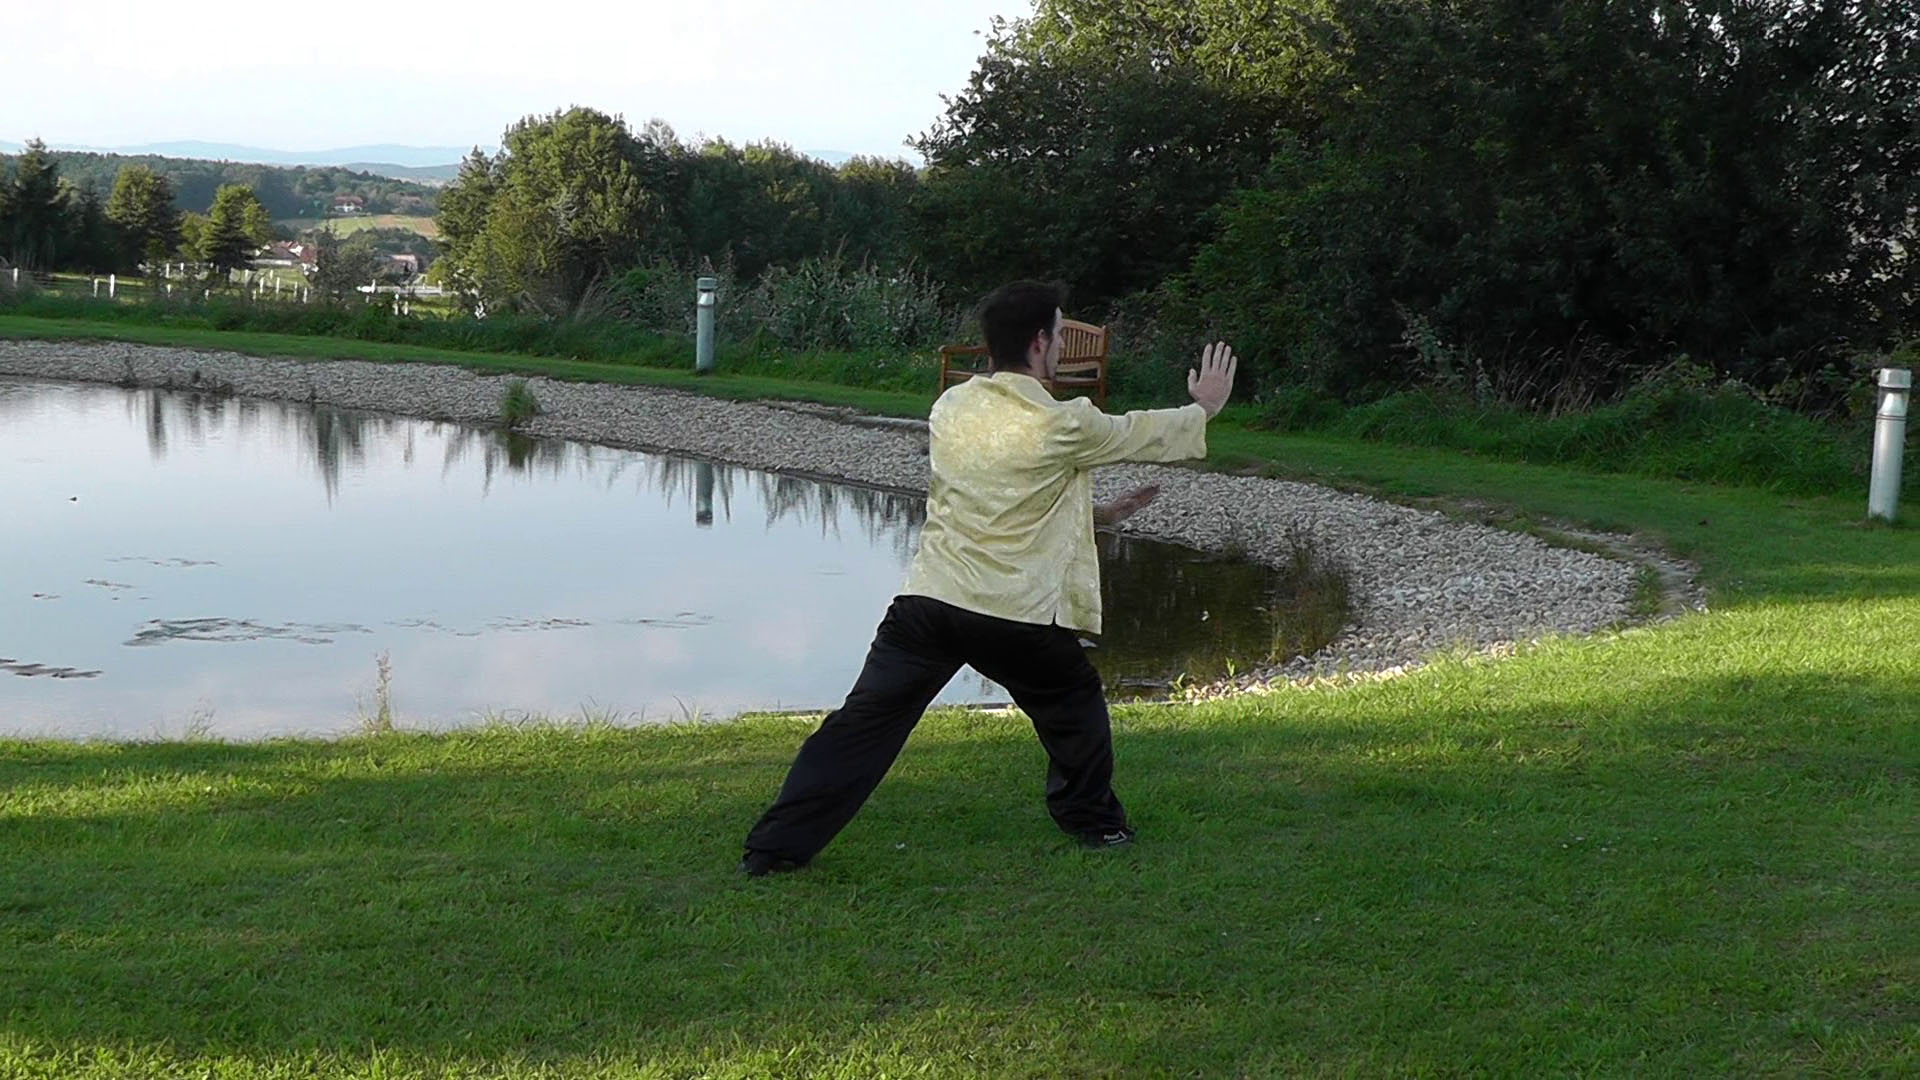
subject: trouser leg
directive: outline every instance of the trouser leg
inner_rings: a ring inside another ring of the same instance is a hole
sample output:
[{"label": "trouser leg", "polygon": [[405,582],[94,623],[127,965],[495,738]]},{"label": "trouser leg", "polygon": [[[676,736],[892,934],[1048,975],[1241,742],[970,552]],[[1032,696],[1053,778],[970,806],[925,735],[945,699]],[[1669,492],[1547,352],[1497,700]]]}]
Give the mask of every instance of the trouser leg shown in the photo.
[{"label": "trouser leg", "polygon": [[803,864],[819,853],[855,815],[889,769],[926,708],[956,672],[961,662],[951,651],[950,633],[935,602],[915,597],[897,597],[880,624],[862,670],[844,703],[804,742],[775,801],[749,833],[745,848]]},{"label": "trouser leg", "polygon": [[1007,689],[1017,705],[1029,716],[1050,761],[1045,795],[1049,813],[1062,830],[1075,835],[1126,828],[1127,816],[1111,785],[1114,761],[1110,719],[1101,679],[1071,629],[1033,626],[1025,635],[998,635],[985,641],[972,637],[967,660],[978,671]]}]

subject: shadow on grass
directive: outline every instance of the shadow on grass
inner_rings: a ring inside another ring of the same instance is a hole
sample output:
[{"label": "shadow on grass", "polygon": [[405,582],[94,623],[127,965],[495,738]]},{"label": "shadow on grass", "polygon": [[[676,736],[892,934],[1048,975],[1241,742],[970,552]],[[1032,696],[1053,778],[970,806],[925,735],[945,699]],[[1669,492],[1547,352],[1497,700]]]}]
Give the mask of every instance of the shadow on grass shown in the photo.
[{"label": "shadow on grass", "polygon": [[762,720],[704,732],[481,733],[442,739],[396,736],[335,743],[0,747],[0,1031],[37,1047],[157,1046],[178,1057],[363,1055],[371,1045],[438,1061],[632,1059],[690,1063],[753,1059],[790,1074],[881,1051],[996,1075],[1210,1073],[1334,1067],[1523,1069],[1544,1062],[1720,1067],[1818,1061],[1887,1062],[1917,1007],[1893,945],[1916,916],[1913,686],[1894,680],[1794,676],[1648,682],[1574,710],[1550,701],[1422,707],[1293,697],[1186,713],[1126,713],[1119,776],[1145,839],[1134,852],[1087,855],[1066,847],[1038,805],[1043,758],[1018,719],[932,718],[855,824],[804,874],[752,883],[732,872],[738,840],[774,789],[807,724]]}]

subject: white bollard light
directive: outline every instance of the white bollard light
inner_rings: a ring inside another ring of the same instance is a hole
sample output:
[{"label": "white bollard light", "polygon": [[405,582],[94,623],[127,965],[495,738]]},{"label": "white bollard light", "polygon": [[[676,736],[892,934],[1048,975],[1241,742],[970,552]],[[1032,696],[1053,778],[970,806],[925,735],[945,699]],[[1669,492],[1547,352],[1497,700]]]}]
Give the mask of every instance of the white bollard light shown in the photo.
[{"label": "white bollard light", "polygon": [[1906,421],[1912,382],[1911,369],[1884,368],[1878,372],[1879,404],[1877,411],[1869,497],[1869,516],[1891,522],[1896,519],[1902,476]]},{"label": "white bollard light", "polygon": [[697,279],[697,310],[696,369],[697,373],[710,373],[715,367],[714,338],[717,278],[704,276]]}]

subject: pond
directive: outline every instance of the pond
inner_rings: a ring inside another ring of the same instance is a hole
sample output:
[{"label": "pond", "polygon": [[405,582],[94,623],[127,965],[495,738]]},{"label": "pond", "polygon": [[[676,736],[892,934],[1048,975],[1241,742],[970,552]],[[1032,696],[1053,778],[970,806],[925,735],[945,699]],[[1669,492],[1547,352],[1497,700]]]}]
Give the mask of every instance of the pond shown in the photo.
[{"label": "pond", "polygon": [[[304,404],[171,391],[0,379],[0,523],[7,541],[0,573],[0,736],[140,738],[330,735],[357,730],[386,709],[401,728],[435,729],[528,716],[638,723],[730,716],[745,710],[832,708],[843,697],[916,546],[925,508],[919,497],[645,453]],[[1156,691],[1181,674],[1208,675],[1231,657],[1264,657],[1274,639],[1271,571],[1166,545],[1102,534],[1107,630],[1091,653],[1116,696]],[[1005,691],[964,668],[938,700],[950,704],[1005,702]]]}]

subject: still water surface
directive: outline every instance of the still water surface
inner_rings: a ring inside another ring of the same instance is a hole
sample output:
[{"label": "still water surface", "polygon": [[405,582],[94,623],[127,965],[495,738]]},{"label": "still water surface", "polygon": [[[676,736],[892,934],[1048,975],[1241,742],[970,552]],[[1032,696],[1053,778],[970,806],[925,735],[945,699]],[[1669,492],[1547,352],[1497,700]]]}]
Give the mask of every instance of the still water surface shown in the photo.
[{"label": "still water surface", "polygon": [[[437,729],[532,714],[640,723],[769,708],[833,707],[854,679],[877,621],[903,577],[925,515],[921,498],[670,457],[331,408],[200,394],[0,379],[0,735],[145,738],[202,733],[228,738],[349,732],[378,710],[379,656],[387,657],[389,700],[400,727]],[[1092,654],[1117,693],[1268,647],[1272,630],[1257,602],[1271,584],[1267,571],[1163,545],[1102,536],[1109,630]],[[940,703],[1006,701],[1004,691],[964,668]]]}]

